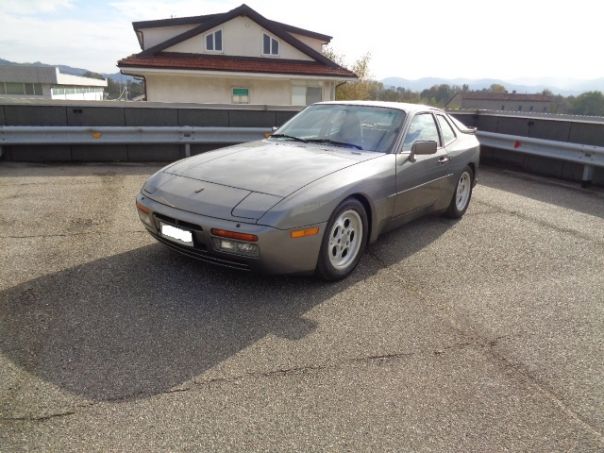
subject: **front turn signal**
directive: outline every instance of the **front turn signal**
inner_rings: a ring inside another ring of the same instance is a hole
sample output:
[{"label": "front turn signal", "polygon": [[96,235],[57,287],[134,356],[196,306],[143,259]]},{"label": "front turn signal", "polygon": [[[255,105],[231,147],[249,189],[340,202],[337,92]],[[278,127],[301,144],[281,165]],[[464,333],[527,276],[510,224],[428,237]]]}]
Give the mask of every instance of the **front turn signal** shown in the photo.
[{"label": "front turn signal", "polygon": [[142,204],[140,202],[136,201],[136,205],[137,209],[143,213],[148,215],[151,211],[151,210]]},{"label": "front turn signal", "polygon": [[290,237],[295,239],[296,238],[311,236],[315,235],[319,233],[319,227],[309,227],[311,228],[307,228],[298,230],[294,230],[290,232]]},{"label": "front turn signal", "polygon": [[253,234],[237,232],[221,229],[216,228],[212,228],[211,231],[212,235],[225,238],[238,240],[252,242],[258,242],[258,237]]}]

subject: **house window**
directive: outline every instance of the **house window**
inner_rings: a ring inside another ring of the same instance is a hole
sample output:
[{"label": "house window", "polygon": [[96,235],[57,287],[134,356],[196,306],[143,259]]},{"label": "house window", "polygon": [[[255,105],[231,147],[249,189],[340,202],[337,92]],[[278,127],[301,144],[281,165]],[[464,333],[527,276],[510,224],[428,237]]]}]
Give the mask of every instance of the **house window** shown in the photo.
[{"label": "house window", "polygon": [[0,94],[19,95],[42,95],[42,85],[38,83],[32,83],[10,82],[0,82]]},{"label": "house window", "polygon": [[322,88],[320,87],[292,86],[292,105],[309,105],[318,102],[322,101]]},{"label": "house window", "polygon": [[249,104],[249,88],[236,87],[232,89],[232,103],[235,104]]},{"label": "house window", "polygon": [[279,42],[275,39],[264,33],[263,38],[263,54],[268,55],[278,55],[279,53]]},{"label": "house window", "polygon": [[24,85],[23,83],[13,82],[7,82],[6,85],[6,93],[8,94],[17,95],[21,95],[25,94]]},{"label": "house window", "polygon": [[214,51],[221,52],[223,48],[222,47],[222,30],[218,30],[214,32],[206,35],[206,50],[210,51]]}]

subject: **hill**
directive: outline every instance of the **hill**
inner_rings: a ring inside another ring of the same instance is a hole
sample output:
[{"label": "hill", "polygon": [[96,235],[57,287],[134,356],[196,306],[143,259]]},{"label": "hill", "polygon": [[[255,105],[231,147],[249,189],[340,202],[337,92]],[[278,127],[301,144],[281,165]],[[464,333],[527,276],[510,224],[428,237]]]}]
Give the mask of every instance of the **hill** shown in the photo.
[{"label": "hill", "polygon": [[[74,67],[62,64],[56,64],[58,65],[43,63],[44,62],[22,63],[14,62],[0,58],[0,65],[5,64],[14,64],[34,66],[55,66],[59,68],[62,73],[82,76],[87,73],[94,73],[94,71],[86,70],[88,69]],[[109,79],[118,84],[125,84],[138,81],[138,79],[134,77],[117,72],[115,73],[101,73],[100,75],[107,79]]]},{"label": "hill", "polygon": [[576,95],[588,91],[600,91],[604,92],[604,78],[589,80],[563,79],[546,78],[538,79],[529,79],[514,81],[509,81],[497,79],[475,79],[457,78],[453,79],[439,78],[424,78],[412,80],[398,77],[389,77],[380,81],[387,87],[400,87],[418,92],[436,85],[446,84],[459,86],[468,85],[470,90],[481,90],[489,87],[493,84],[503,85],[507,91],[511,92],[515,91],[519,93],[537,93],[547,89],[554,93],[566,96],[571,95]]}]

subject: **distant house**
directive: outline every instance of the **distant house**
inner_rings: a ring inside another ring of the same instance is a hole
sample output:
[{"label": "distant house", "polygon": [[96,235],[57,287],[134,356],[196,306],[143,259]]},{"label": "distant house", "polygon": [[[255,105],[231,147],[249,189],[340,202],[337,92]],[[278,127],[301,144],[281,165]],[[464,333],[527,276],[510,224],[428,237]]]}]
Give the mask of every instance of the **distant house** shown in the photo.
[{"label": "distant house", "polygon": [[0,97],[53,99],[72,100],[103,100],[104,94],[104,89],[107,85],[107,80],[62,73],[58,67],[48,66],[10,64],[1,64],[0,69]]},{"label": "distant house", "polygon": [[553,100],[551,96],[538,94],[500,93],[486,92],[464,92],[456,94],[448,103],[446,107],[452,109],[474,109],[533,112],[550,112]]},{"label": "distant house", "polygon": [[225,13],[139,22],[132,23],[142,51],[121,60],[117,63],[122,73],[145,78],[147,101],[301,106],[324,100],[334,100],[336,85],[357,79],[355,74],[321,54],[323,46],[331,41],[330,36],[267,19],[245,4]]}]

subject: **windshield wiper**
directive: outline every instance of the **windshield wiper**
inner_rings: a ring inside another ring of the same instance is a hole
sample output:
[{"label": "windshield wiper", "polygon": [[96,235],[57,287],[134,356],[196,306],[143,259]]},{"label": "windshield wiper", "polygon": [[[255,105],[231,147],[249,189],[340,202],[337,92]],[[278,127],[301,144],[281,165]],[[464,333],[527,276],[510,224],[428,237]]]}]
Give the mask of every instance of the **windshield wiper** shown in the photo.
[{"label": "windshield wiper", "polygon": [[273,134],[269,137],[284,138],[288,138],[293,140],[298,141],[305,143],[308,141],[299,137],[289,135],[280,133],[277,134]]},{"label": "windshield wiper", "polygon": [[355,148],[359,150],[363,150],[363,148],[357,144],[338,141],[333,140],[329,139],[307,139],[306,142],[313,143],[324,143],[338,146],[351,147]]}]

